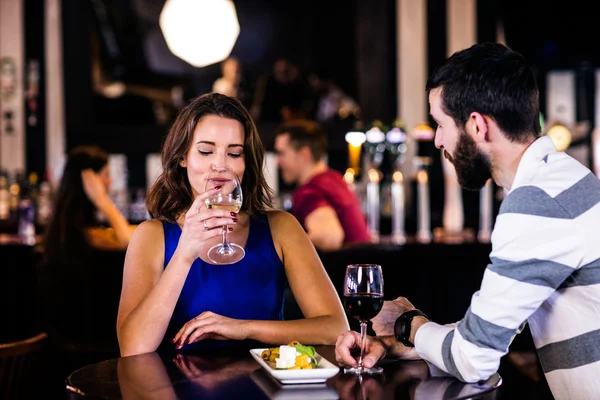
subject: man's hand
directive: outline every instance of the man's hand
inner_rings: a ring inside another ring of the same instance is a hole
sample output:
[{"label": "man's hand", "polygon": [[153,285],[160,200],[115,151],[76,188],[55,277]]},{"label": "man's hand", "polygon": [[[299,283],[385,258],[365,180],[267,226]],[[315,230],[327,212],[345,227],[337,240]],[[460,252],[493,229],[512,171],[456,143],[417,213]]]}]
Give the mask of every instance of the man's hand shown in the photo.
[{"label": "man's hand", "polygon": [[[365,336],[366,343],[365,352],[363,359],[363,365],[368,368],[373,366],[387,355],[404,360],[416,360],[421,358],[413,347],[407,347],[397,341],[393,335],[389,336],[375,337]],[[337,362],[341,365],[355,367],[359,366],[356,358],[351,355],[351,349],[360,349],[360,333],[353,331],[348,331],[338,337],[335,350]]]},{"label": "man's hand", "polygon": [[394,325],[397,318],[402,314],[407,311],[415,309],[415,307],[404,297],[399,297],[395,300],[391,301],[385,301],[381,311],[371,321],[373,330],[377,336],[381,336],[394,335]]},{"label": "man's hand", "polygon": [[[339,364],[353,367],[357,367],[358,365],[357,359],[351,355],[351,350],[355,348],[360,348],[360,334],[354,331],[348,331],[338,337],[335,350],[336,358]],[[369,336],[365,336],[366,345],[365,346],[365,352],[363,358],[363,364],[365,368],[370,368],[376,364],[381,359],[385,357],[386,353],[385,345],[377,338]]]},{"label": "man's hand", "polygon": [[386,349],[388,356],[396,358],[403,360],[415,360],[422,359],[416,351],[414,347],[408,347],[396,340],[395,335],[385,336],[377,337],[384,345]]}]

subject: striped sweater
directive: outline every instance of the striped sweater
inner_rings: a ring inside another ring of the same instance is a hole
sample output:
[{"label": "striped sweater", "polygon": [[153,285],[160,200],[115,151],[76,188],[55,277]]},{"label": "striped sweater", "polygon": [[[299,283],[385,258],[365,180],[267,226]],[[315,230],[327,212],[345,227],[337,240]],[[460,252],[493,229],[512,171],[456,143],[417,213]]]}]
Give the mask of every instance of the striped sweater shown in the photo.
[{"label": "striped sweater", "polygon": [[600,180],[588,169],[565,153],[557,152],[550,138],[542,136],[526,150],[520,162],[512,187],[502,203],[492,236],[492,253],[479,291],[475,293],[464,318],[456,324],[442,326],[432,322],[424,324],[416,333],[415,348],[421,357],[462,380],[472,382],[487,378],[498,369],[501,357],[507,353],[509,345],[524,323],[528,322],[545,376],[556,399],[600,399]]}]

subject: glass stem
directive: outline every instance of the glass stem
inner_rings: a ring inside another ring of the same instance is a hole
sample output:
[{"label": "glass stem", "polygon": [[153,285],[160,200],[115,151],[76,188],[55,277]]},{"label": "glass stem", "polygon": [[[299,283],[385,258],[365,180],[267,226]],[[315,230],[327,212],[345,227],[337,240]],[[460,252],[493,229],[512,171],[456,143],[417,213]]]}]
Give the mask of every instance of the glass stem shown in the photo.
[{"label": "glass stem", "polygon": [[363,369],[363,357],[365,352],[366,342],[365,338],[366,334],[367,326],[367,322],[361,320],[360,325],[360,354],[358,362],[358,367],[359,369]]},{"label": "glass stem", "polygon": [[223,239],[222,241],[224,250],[225,248],[227,251],[230,247],[228,236],[228,227],[226,224],[223,229],[222,235]]}]

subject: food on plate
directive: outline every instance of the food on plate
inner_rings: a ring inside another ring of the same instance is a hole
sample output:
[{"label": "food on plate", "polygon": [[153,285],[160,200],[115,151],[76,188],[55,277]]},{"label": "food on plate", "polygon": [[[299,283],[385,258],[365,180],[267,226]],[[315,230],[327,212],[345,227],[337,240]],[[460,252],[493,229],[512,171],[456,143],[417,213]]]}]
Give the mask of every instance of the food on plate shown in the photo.
[{"label": "food on plate", "polygon": [[297,341],[293,341],[286,345],[282,345],[278,347],[266,349],[261,353],[261,358],[273,368],[278,369],[292,370],[299,369],[310,369],[317,368],[318,364],[316,360],[316,352],[313,346],[304,346]]}]

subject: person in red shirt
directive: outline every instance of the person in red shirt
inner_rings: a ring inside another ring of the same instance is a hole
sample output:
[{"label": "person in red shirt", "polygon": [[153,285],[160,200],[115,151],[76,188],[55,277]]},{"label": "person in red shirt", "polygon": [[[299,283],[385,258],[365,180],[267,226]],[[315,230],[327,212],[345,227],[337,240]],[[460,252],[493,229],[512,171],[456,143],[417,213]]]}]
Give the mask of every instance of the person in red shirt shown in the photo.
[{"label": "person in red shirt", "polygon": [[327,137],[318,123],[310,120],[296,120],[280,125],[275,131],[275,148],[278,158],[278,164],[284,181],[289,184],[298,184],[292,196],[292,212],[307,232],[317,250],[336,250],[348,243],[370,242],[366,220],[357,197],[349,188],[339,172],[329,169],[324,159],[327,148]]}]

